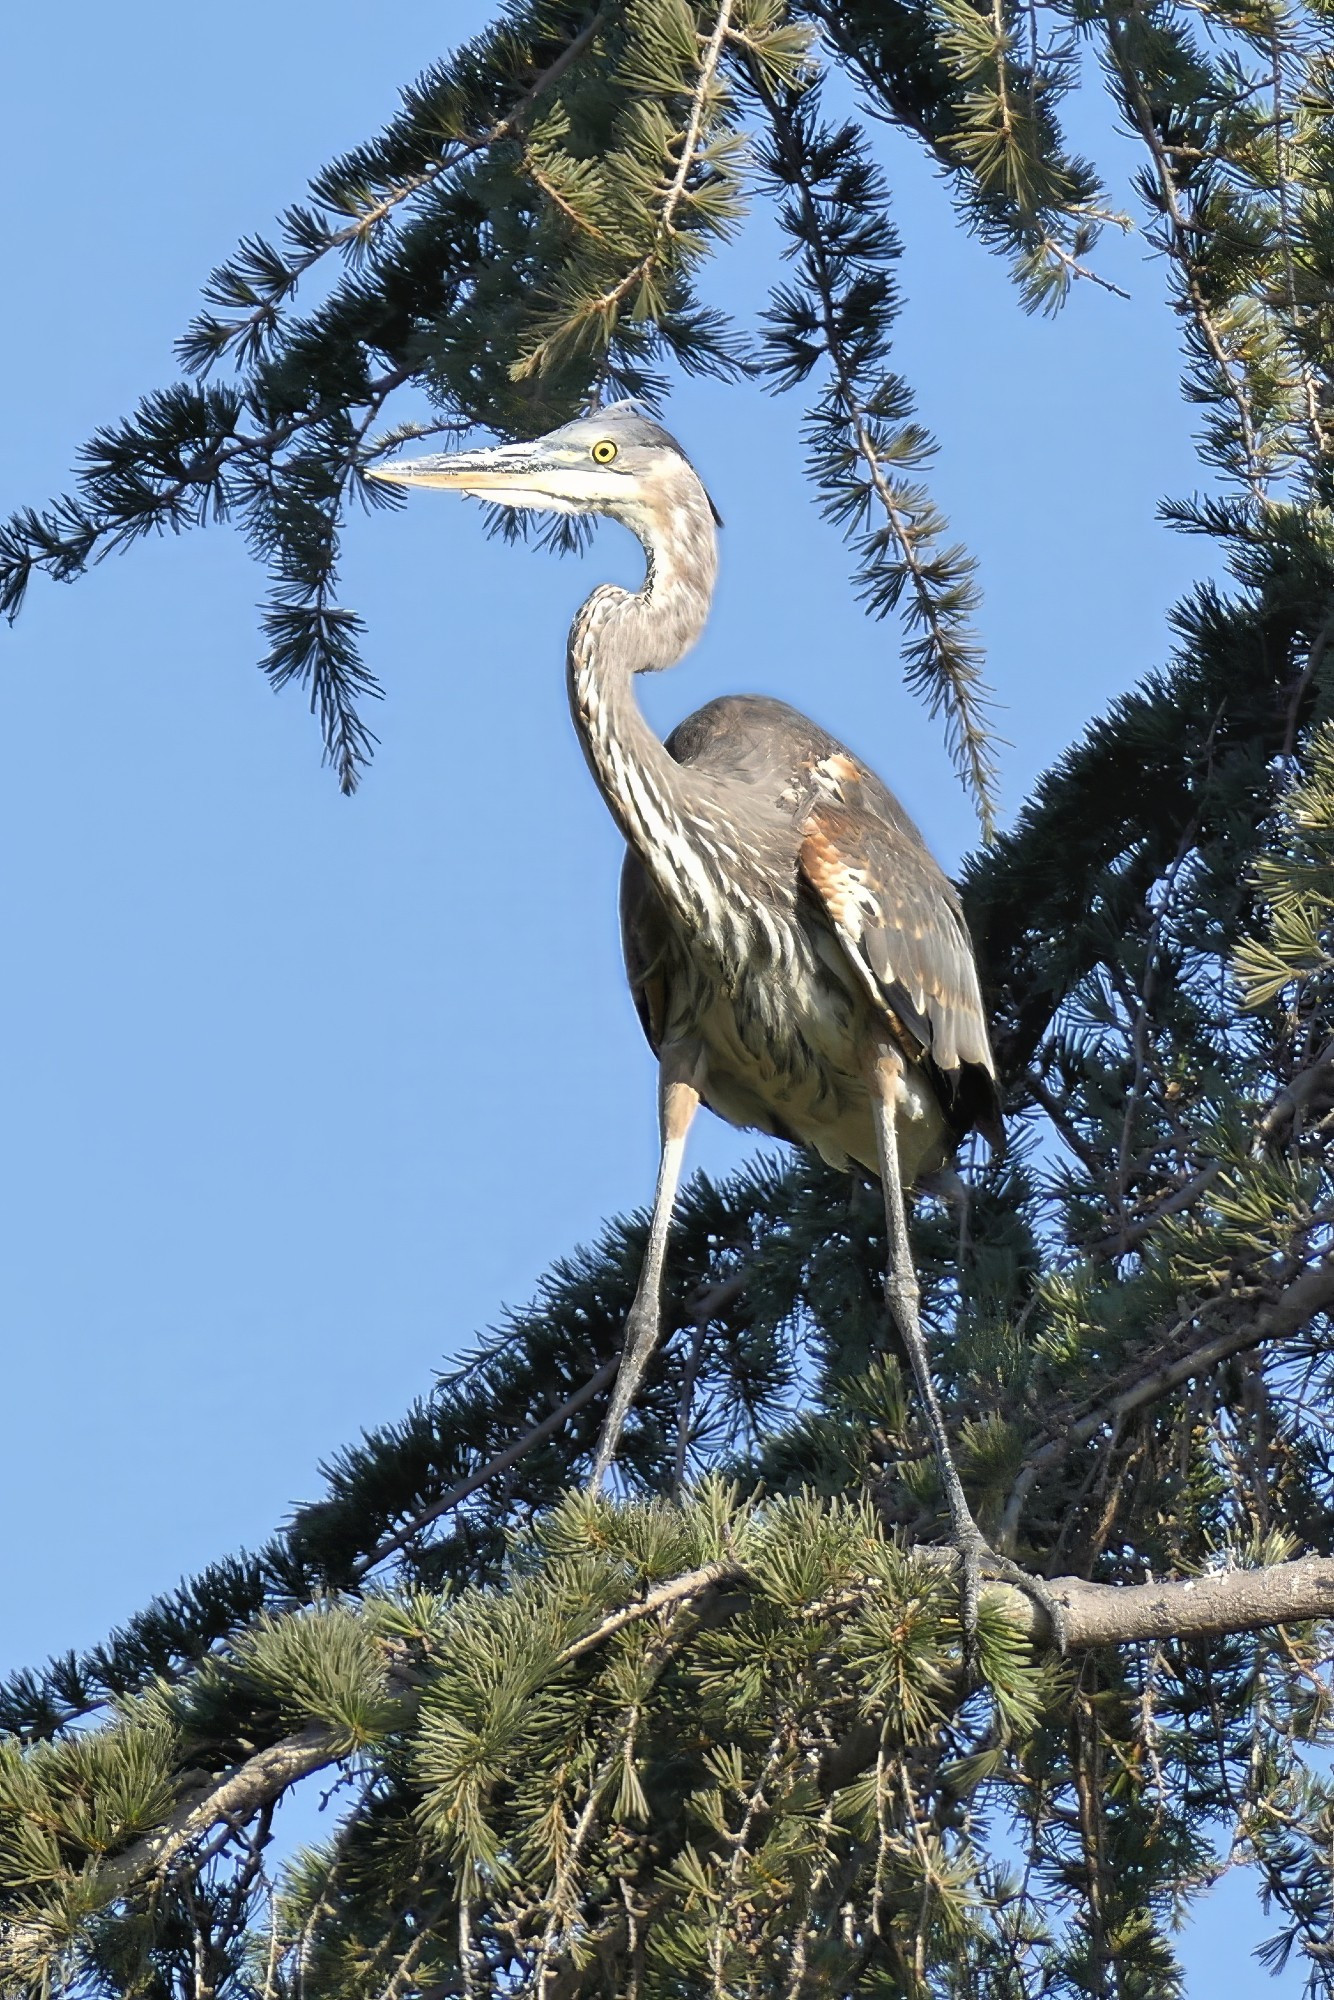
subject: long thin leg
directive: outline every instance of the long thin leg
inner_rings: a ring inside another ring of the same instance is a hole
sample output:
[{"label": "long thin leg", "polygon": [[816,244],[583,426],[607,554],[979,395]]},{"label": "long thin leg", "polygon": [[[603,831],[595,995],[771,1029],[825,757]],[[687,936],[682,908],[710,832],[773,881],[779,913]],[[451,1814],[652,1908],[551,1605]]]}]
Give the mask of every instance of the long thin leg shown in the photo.
[{"label": "long thin leg", "polygon": [[614,1459],[625,1420],[659,1339],[666,1249],[674,1205],[680,1181],[687,1136],[700,1102],[702,1059],[696,1046],[676,1044],[665,1047],[660,1056],[659,1090],[661,1153],[648,1242],[636,1295],[628,1317],[622,1357],[588,1489],[596,1495]]},{"label": "long thin leg", "polygon": [[961,1615],[966,1661],[971,1665],[975,1651],[980,1582],[984,1564],[996,1576],[1018,1583],[1036,1597],[1051,1618],[1058,1649],[1065,1651],[1065,1624],[1063,1606],[1039,1579],[1032,1578],[1007,1559],[995,1556],[973,1519],[953,1458],[948,1435],[931,1376],[929,1358],[919,1316],[920,1293],[910,1246],[900,1166],[895,1114],[903,1072],[902,1059],[896,1050],[881,1049],[872,1070],[872,1095],[890,1252],[886,1281],[886,1298],[905,1345],[928,1424],[951,1522],[952,1538],[960,1556]]},{"label": "long thin leg", "polygon": [[952,1455],[950,1442],[931,1375],[929,1358],[919,1316],[920,1291],[912,1258],[901,1175],[895,1114],[903,1071],[898,1053],[885,1050],[874,1064],[873,1106],[890,1252],[885,1284],[886,1298],[907,1350],[918,1392],[925,1411],[955,1538],[962,1559],[963,1615],[965,1636],[970,1642],[976,1627],[979,1575],[978,1560],[987,1545],[972,1517]]}]

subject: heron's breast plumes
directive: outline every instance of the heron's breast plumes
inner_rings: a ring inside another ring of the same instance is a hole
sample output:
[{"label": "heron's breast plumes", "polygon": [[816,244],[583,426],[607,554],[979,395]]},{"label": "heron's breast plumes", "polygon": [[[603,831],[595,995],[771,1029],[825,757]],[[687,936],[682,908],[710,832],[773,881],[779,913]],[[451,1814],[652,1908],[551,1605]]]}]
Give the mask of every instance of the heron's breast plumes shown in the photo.
[{"label": "heron's breast plumes", "polygon": [[[665,998],[661,1040],[698,1040],[706,1050],[706,1101],[728,1122],[808,1146],[836,1168],[854,1162],[877,1171],[876,1135],[863,1056],[871,1046],[876,1026],[871,1005],[853,979],[813,947],[804,926],[773,908],[763,911],[720,913],[716,923],[728,945],[744,937],[767,941],[725,968],[697,935],[688,943],[673,929],[661,950],[660,972]],[[943,1163],[952,1149],[950,1135],[931,1084],[918,1065],[906,1065],[897,1115],[903,1172],[908,1182]]]}]

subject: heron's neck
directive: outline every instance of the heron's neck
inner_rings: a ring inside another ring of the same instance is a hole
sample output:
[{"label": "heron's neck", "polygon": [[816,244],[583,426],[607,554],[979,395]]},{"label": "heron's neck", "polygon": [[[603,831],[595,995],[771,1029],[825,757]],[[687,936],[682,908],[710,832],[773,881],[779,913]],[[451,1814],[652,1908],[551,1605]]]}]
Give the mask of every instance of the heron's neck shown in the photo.
[{"label": "heron's neck", "polygon": [[707,618],[717,567],[716,538],[706,496],[690,474],[693,493],[683,483],[679,502],[655,511],[654,519],[632,523],[646,548],[648,567],[643,588],[635,594],[607,584],[594,592],[577,615],[570,634],[568,660],[570,701],[576,728],[597,783],[628,842],[638,852],[661,891],[702,918],[706,891],[695,858],[699,842],[692,838],[700,810],[707,812],[715,785],[675,763],[643,716],[633,688],[636,673],[672,667],[698,639]]}]

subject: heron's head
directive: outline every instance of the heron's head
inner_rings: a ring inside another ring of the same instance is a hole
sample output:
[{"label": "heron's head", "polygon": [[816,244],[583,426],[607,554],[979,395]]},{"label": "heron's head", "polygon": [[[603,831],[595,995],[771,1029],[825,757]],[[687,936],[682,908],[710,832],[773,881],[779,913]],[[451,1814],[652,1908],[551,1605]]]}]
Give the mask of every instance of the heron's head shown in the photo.
[{"label": "heron's head", "polygon": [[365,469],[371,477],[402,485],[446,488],[479,496],[500,505],[573,514],[604,514],[620,521],[647,542],[658,542],[681,511],[697,512],[701,507],[718,520],[702,484],[678,444],[662,427],[623,402],[578,419],[535,440],[464,452],[395,459]]}]

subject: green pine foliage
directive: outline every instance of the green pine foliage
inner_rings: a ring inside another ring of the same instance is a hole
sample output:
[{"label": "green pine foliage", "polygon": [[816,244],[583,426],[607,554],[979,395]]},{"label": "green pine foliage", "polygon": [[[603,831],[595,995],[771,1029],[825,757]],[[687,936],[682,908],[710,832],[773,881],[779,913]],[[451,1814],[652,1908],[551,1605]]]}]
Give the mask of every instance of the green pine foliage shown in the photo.
[{"label": "green pine foliage", "polygon": [[777,97],[758,73],[754,85],[769,122],[769,140],[760,159],[794,255],[794,276],[775,288],[766,326],[764,371],[784,389],[822,368],[826,382],[807,418],[808,472],[827,518],[839,525],[858,556],[854,588],[873,616],[882,617],[902,604],[910,639],[905,652],[905,679],[936,715],[945,714],[948,748],[978,807],[984,833],[993,833],[995,768],[987,722],[980,645],[970,622],[980,600],[972,560],[961,547],[943,542],[948,527],[917,475],[935,455],[934,439],[915,419],[912,394],[903,377],[887,367],[891,331],[899,302],[892,274],[901,246],[889,217],[886,185],[855,126],[828,127],[819,118],[817,90]]},{"label": "green pine foliage", "polygon": [[1325,723],[1311,738],[1306,770],[1280,800],[1276,844],[1260,857],[1253,878],[1268,915],[1262,935],[1241,940],[1235,955],[1235,967],[1246,1005],[1258,1011],[1286,999],[1293,1030],[1319,1007],[1333,969],[1334,908],[1334,728]]},{"label": "green pine foliage", "polygon": [[[1175,611],[1173,653],[1086,732],[964,878],[1009,1101],[1010,1152],[973,1170],[966,1213],[922,1196],[914,1236],[942,1399],[971,1501],[992,1542],[1035,1572],[1125,1586],[1334,1553],[1334,1236],[1334,492],[1331,487],[1334,37],[1326,8],[1240,0],[1034,8],[1014,0],[527,0],[413,86],[387,130],[316,177],[308,200],[219,269],[179,353],[187,377],[90,441],[73,494],[0,530],[0,598],[13,614],[35,572],[63,578],[142,535],[232,519],[272,574],[266,671],[306,688],[345,786],[369,755],[360,624],[337,597],[339,529],[350,501],[394,503],[360,468],[420,426],[393,426],[396,390],[424,389],[441,428],[535,433],[605,393],[662,401],[679,367],[806,393],[811,490],[847,540],[867,610],[904,620],[906,677],[935,711],[984,815],[991,785],[974,570],[930,497],[931,434],[892,355],[900,254],[873,122],[909,132],[946,176],[962,223],[1012,263],[1021,306],[1051,310],[1097,271],[1099,229],[1125,223],[1063,137],[1061,100],[1101,74],[1141,151],[1140,220],[1162,252],[1209,484],[1163,513],[1221,549],[1228,581],[1200,586]],[[885,1316],[879,1191],[792,1156],[686,1192],[672,1240],[667,1337],[626,1434],[619,1499],[582,1495],[645,1241],[643,1216],[611,1224],[398,1423],[361,1437],[272,1540],[161,1597],[93,1652],[15,1675],[0,1695],[0,1992],[186,2000],[401,2000],[517,1993],[669,2000],[779,1994],[1155,2000],[1181,1991],[1173,1929],[1223,1867],[1253,1868],[1274,1925],[1267,1957],[1331,1988],[1329,1629],[1317,1625],[1109,1646],[1060,1659],[1030,1642],[1002,1592],[984,1597],[975,1674],[964,1660],[934,1461]],[[759,325],[730,324],[704,289],[748,202],[772,204],[787,257]],[[302,1782],[330,1793],[331,1837],[294,1857],[273,1840],[280,1802]],[[867,117],[831,119],[820,92],[829,69],[854,82]]]}]

